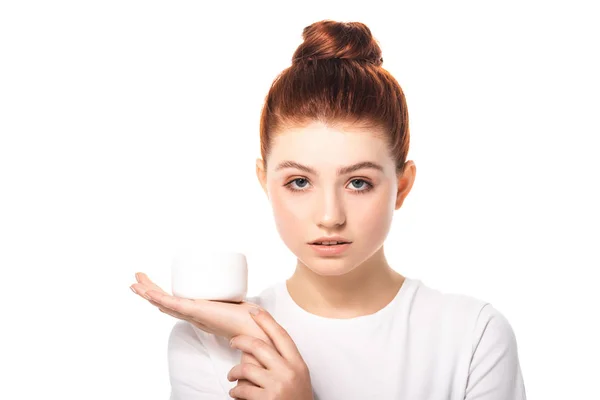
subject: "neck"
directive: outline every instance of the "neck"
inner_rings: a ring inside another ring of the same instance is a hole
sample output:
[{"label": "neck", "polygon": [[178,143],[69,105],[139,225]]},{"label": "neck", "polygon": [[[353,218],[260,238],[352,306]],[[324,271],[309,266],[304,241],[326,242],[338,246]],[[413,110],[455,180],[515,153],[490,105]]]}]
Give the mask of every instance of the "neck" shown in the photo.
[{"label": "neck", "polygon": [[392,269],[387,263],[382,246],[372,257],[346,274],[335,276],[324,276],[315,273],[299,260],[294,273],[287,281],[287,288],[290,295],[299,306],[312,314],[332,318],[351,318],[359,316],[372,314],[383,308],[395,297],[404,281],[404,277]]}]

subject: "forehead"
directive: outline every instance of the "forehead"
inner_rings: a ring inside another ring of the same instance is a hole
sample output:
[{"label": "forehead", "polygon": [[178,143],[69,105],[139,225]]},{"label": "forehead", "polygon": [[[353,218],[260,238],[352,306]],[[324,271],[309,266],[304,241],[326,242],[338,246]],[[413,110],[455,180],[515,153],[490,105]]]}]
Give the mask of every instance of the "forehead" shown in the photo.
[{"label": "forehead", "polygon": [[364,128],[348,126],[328,126],[319,122],[313,122],[305,126],[289,128],[277,133],[272,143],[270,155],[270,164],[273,165],[282,160],[291,160],[316,166],[349,164],[353,162],[372,161],[378,161],[382,163],[388,156],[387,144],[381,130],[374,128]]}]

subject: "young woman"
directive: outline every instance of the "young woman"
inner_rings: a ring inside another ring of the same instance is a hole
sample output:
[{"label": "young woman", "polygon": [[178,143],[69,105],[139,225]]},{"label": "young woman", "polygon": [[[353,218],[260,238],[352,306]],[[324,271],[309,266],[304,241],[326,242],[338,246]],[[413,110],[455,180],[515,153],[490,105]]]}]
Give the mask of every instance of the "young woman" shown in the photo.
[{"label": "young woman", "polygon": [[412,187],[416,173],[415,163],[406,160],[410,142],[406,101],[398,82],[382,67],[381,49],[363,23],[344,23],[325,20],[304,28],[304,41],[294,53],[292,65],[275,80],[266,98],[260,125],[261,155],[256,164],[257,177],[271,204],[278,232],[286,245],[298,258],[294,275],[240,304],[180,299],[166,294],[140,272],[132,289],[162,311],[182,320],[175,323],[168,346],[172,400],[237,399],[315,399],[522,400],[526,398],[514,333],[507,319],[489,303],[466,295],[443,293],[395,271],[387,262],[383,247],[395,210],[399,209]]}]

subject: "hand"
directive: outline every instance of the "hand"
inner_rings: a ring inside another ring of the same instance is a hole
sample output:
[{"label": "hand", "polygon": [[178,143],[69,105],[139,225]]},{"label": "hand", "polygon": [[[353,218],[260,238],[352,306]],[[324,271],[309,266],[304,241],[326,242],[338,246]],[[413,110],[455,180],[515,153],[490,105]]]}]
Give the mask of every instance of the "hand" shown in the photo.
[{"label": "hand", "polygon": [[230,370],[227,377],[229,381],[244,379],[253,385],[246,383],[234,387],[229,393],[231,397],[249,400],[313,400],[313,394],[309,370],[291,337],[284,328],[279,325],[267,311],[256,308],[257,314],[252,316],[256,322],[268,336],[272,345],[260,339],[244,335],[240,335],[233,338],[230,343],[232,347],[254,356],[262,365],[258,366],[253,364],[242,363],[235,366]]},{"label": "hand", "polygon": [[[248,302],[235,303],[206,300],[192,300],[171,296],[154,283],[143,273],[136,273],[137,283],[132,285],[131,289],[137,294],[146,299],[161,311],[174,317],[188,322],[206,332],[230,339],[234,336],[245,335],[260,338],[269,343],[270,339],[251,317],[248,310],[257,306]],[[251,354],[242,354],[242,361],[250,364],[261,365]],[[239,380],[238,385],[252,385],[249,381]]]},{"label": "hand", "polygon": [[230,339],[234,336],[241,335],[248,335],[269,341],[268,337],[252,318],[247,310],[258,306],[248,302],[235,303],[209,300],[192,300],[172,296],[155,284],[143,273],[136,273],[137,283],[131,285],[131,289],[137,294],[147,300],[161,311],[174,317],[189,322],[203,331]]}]

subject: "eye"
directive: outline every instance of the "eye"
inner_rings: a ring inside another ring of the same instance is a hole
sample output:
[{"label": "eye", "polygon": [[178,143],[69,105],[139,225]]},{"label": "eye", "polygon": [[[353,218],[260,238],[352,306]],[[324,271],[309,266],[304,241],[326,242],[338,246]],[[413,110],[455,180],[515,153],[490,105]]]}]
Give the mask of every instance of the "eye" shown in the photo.
[{"label": "eye", "polygon": [[[368,192],[373,189],[373,184],[363,179],[356,178],[350,181],[350,187],[354,188],[354,190],[350,190],[358,194],[362,194]],[[307,191],[306,186],[307,188],[309,181],[305,178],[296,178],[285,184],[284,186],[288,188],[288,190],[295,192],[302,192]]]},{"label": "eye", "polygon": [[[308,182],[308,180],[304,178],[297,178],[291,181],[287,184],[285,185],[287,186],[292,190],[299,191],[303,191],[303,188],[307,186],[306,185]],[[296,183],[297,187],[301,188],[300,189],[292,188],[292,184],[295,183]]]},{"label": "eye", "polygon": [[[363,194],[368,192],[372,190],[374,186],[374,185],[367,181],[363,179],[359,179],[357,178],[352,180],[351,179],[350,186],[351,186],[355,188],[354,192],[358,194]],[[356,184],[358,184],[358,188],[357,186]]]},{"label": "eye", "polygon": [[[360,179],[355,179],[351,181],[351,183],[355,189],[361,189],[361,187],[365,187],[369,184],[364,180]],[[354,184],[357,183],[359,184],[358,187]]]}]

